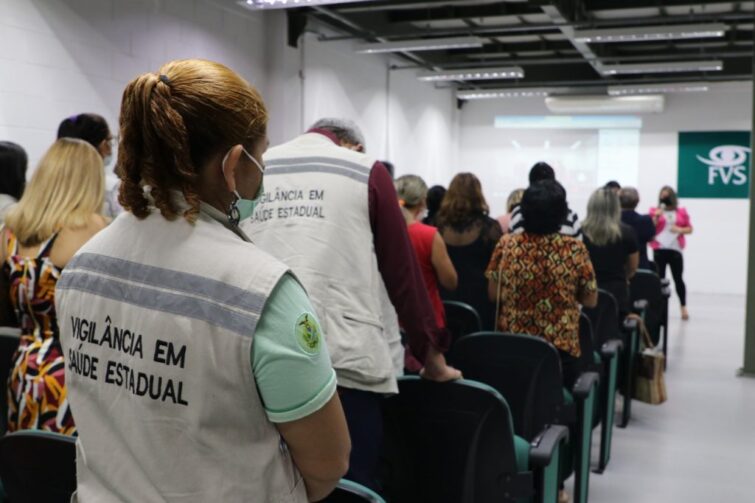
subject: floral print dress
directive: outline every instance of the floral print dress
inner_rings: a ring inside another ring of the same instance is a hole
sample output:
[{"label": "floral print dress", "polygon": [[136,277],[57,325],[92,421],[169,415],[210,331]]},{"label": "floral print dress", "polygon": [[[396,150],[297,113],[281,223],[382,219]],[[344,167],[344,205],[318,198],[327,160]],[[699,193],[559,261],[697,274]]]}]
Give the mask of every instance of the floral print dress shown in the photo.
[{"label": "floral print dress", "polygon": [[7,390],[8,412],[8,430],[36,429],[75,436],[76,431],[68,402],[64,378],[65,365],[60,341],[54,301],[55,289],[61,270],[51,262],[49,255],[56,238],[57,233],[43,243],[36,257],[24,257],[19,254],[19,244],[17,238],[7,228],[4,232],[7,244],[5,268],[9,271],[11,300],[21,327],[21,336],[19,346],[13,357],[12,368]]}]

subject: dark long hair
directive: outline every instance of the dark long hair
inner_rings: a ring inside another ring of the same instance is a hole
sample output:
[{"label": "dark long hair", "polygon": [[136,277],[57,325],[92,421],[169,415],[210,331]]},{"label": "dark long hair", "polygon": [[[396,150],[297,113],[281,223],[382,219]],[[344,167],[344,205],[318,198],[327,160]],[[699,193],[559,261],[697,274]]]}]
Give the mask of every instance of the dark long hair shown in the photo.
[{"label": "dark long hair", "polygon": [[77,138],[86,141],[96,148],[98,148],[102,142],[110,137],[110,130],[107,123],[103,117],[99,115],[91,113],[83,113],[64,119],[60,124],[58,129],[57,138]]},{"label": "dark long hair", "polygon": [[678,197],[676,191],[672,187],[668,186],[663,186],[659,192],[659,200],[661,195],[664,191],[668,191],[670,200],[671,200],[671,204],[668,209],[670,210],[674,210],[678,209]]},{"label": "dark long hair", "polygon": [[462,232],[476,222],[488,216],[489,208],[483,195],[480,181],[473,173],[459,173],[452,180],[442,202],[437,218],[438,227],[449,227],[458,232]]},{"label": "dark long hair", "polygon": [[19,201],[24,191],[26,183],[26,175],[28,159],[25,150],[19,145],[15,143],[6,141],[0,141],[0,194],[7,194]]}]

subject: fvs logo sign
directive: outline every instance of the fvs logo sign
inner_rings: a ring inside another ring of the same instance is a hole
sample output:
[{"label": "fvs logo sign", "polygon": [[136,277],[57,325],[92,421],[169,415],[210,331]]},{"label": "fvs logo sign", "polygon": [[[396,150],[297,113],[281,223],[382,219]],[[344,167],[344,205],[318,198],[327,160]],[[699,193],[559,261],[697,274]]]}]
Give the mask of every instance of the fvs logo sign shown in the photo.
[{"label": "fvs logo sign", "polygon": [[697,198],[748,198],[751,166],[750,132],[679,132],[679,149],[678,184],[680,197]]},{"label": "fvs logo sign", "polygon": [[713,185],[719,181],[725,185],[742,185],[746,184],[748,180],[747,173],[747,168],[749,161],[750,148],[737,145],[722,145],[711,150],[708,159],[698,155],[697,159],[708,166],[708,184]]}]

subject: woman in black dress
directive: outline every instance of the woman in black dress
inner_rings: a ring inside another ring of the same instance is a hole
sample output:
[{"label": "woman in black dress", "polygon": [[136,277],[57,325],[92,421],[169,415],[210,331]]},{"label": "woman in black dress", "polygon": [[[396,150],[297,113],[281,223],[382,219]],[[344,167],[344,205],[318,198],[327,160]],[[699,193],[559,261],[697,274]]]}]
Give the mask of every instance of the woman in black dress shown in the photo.
[{"label": "woman in black dress", "polygon": [[494,249],[502,234],[500,224],[489,216],[489,208],[483,195],[479,179],[471,173],[460,173],[454,177],[446,193],[436,219],[438,229],[446,244],[449,255],[458,274],[458,288],[452,292],[441,290],[441,297],[445,300],[452,300],[467,303],[476,309],[481,318],[483,330],[494,330],[495,322],[495,305],[488,299],[485,271]]}]

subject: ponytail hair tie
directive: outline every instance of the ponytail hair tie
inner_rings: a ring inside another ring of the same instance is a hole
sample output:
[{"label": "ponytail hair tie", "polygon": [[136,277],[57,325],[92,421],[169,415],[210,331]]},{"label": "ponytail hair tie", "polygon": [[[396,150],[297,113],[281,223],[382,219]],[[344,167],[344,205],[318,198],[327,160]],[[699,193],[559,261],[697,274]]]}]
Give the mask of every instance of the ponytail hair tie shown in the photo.
[{"label": "ponytail hair tie", "polygon": [[162,74],[159,75],[159,80],[165,84],[169,86],[171,85],[171,81],[170,80],[166,75]]}]

